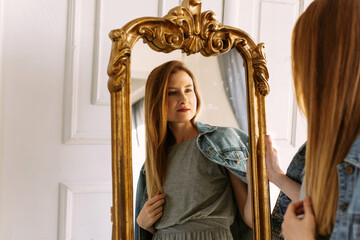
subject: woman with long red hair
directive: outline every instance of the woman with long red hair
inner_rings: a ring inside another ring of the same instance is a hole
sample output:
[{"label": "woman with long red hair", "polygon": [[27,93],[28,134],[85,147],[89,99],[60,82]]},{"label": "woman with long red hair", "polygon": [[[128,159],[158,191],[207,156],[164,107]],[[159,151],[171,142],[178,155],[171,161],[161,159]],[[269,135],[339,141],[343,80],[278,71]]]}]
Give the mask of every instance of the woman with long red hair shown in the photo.
[{"label": "woman with long red hair", "polygon": [[[247,186],[246,166],[249,154],[248,149],[248,135],[241,130],[233,128],[212,126],[195,121],[200,109],[201,102],[195,77],[183,63],[178,61],[170,61],[159,66],[151,72],[146,83],[145,98],[146,159],[144,168],[141,172],[137,190],[136,205],[136,220],[135,239],[154,239],[159,240],[186,239],[229,240],[239,238],[239,234],[247,240],[247,235],[238,230],[248,228],[245,224],[252,226],[251,203],[251,195]],[[248,237],[251,237],[251,231],[247,231]],[[237,220],[245,221],[237,225]]]}]

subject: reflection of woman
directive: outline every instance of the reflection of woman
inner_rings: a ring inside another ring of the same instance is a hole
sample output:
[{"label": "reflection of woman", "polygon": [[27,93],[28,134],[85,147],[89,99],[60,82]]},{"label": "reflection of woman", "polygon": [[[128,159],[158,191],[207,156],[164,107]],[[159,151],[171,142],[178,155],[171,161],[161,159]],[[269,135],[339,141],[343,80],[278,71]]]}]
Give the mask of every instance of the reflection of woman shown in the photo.
[{"label": "reflection of woman", "polygon": [[[360,2],[356,0],[315,0],[298,20],[294,29],[293,36],[292,50],[294,83],[296,95],[299,105],[307,118],[308,128],[308,139],[306,147],[305,186],[305,194],[311,197],[305,197],[304,201],[300,201],[290,204],[285,215],[282,227],[283,233],[286,239],[314,239],[320,236],[333,239],[360,239],[360,93]],[[303,219],[296,216],[304,213]]]},{"label": "reflection of woman", "polygon": [[[195,79],[192,73],[179,61],[171,61],[161,65],[153,70],[147,80],[145,96],[146,156],[145,166],[139,180],[136,201],[136,220],[135,239],[233,239],[232,234],[239,230],[230,231],[230,226],[233,222],[236,214],[233,193],[242,218],[248,225],[252,225],[251,207],[249,190],[246,183],[246,164],[248,156],[248,138],[245,133],[237,129],[211,126],[194,121],[200,109],[200,100]],[[143,176],[145,171],[146,181]]]}]

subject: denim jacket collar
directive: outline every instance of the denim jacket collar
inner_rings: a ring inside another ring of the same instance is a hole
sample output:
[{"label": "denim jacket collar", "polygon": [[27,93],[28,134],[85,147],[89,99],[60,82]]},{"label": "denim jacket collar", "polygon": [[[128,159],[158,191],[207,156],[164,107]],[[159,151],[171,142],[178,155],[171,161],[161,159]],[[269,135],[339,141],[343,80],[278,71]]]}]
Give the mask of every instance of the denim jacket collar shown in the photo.
[{"label": "denim jacket collar", "polygon": [[199,132],[199,135],[203,135],[201,134],[212,132],[216,130],[218,128],[215,126],[213,126],[206,124],[197,121],[195,126]]},{"label": "denim jacket collar", "polygon": [[359,168],[360,168],[360,135],[359,135],[353,144],[349,152],[344,161],[353,165]]}]

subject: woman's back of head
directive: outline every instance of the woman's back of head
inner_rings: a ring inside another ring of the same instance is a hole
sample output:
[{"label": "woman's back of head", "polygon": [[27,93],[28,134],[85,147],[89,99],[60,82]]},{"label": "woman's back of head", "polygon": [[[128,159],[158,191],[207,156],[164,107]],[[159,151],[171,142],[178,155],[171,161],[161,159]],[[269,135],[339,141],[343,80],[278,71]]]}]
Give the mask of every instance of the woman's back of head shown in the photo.
[{"label": "woman's back of head", "polygon": [[293,32],[292,52],[294,84],[297,98],[300,107],[306,116],[308,123],[308,142],[306,160],[306,174],[307,192],[312,196],[318,231],[322,235],[330,234],[333,228],[338,198],[337,165],[343,161],[352,144],[360,133],[360,28],[360,0],[315,0],[298,20]]}]

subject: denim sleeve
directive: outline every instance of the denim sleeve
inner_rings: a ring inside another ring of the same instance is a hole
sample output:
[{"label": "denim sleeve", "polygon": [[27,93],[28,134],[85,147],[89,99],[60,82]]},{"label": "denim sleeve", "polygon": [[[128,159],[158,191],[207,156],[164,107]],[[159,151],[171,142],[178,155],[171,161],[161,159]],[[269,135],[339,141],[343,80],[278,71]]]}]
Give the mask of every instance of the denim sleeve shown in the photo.
[{"label": "denim sleeve", "polygon": [[144,165],[141,169],[137,185],[136,197],[135,208],[135,221],[134,226],[135,224],[134,234],[135,240],[151,240],[152,238],[152,234],[147,231],[143,229],[137,224],[136,220],[147,199],[146,178],[144,169]]},{"label": "denim sleeve", "polygon": [[[281,191],[279,195],[271,216],[272,240],[283,240],[281,232],[281,225],[283,221],[283,218],[288,206],[291,202],[291,200],[285,193]],[[306,143],[304,143],[300,148],[292,160],[287,170],[286,175],[295,181],[301,184],[304,174],[305,163]]]}]

